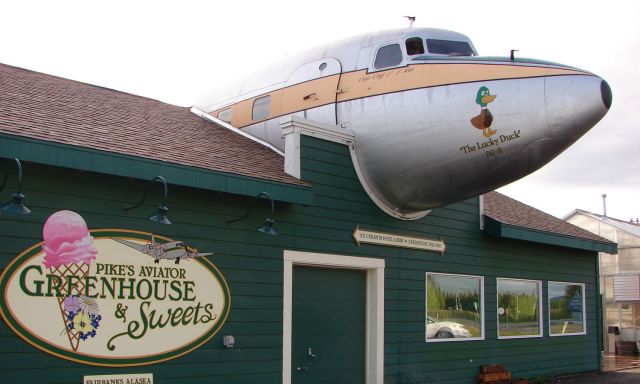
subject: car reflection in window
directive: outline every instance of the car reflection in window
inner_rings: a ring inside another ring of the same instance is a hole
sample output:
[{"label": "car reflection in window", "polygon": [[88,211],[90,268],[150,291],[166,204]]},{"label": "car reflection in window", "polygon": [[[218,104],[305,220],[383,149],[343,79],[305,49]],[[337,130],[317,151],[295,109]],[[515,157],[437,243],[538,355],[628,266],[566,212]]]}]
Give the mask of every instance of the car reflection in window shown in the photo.
[{"label": "car reflection in window", "polygon": [[470,332],[466,329],[464,325],[456,322],[446,321],[439,321],[434,319],[428,316],[426,322],[427,339],[433,339],[462,338],[467,338],[472,336]]}]

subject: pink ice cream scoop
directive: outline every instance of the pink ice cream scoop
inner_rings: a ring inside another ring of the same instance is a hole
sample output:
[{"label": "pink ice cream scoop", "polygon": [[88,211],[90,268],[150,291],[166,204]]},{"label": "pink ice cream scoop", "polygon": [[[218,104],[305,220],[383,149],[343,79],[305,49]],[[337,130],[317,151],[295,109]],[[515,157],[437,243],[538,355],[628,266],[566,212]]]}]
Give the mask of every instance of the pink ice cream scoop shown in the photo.
[{"label": "pink ice cream scoop", "polygon": [[67,265],[75,263],[81,263],[90,264],[91,261],[96,258],[97,251],[93,244],[93,238],[89,233],[87,226],[83,218],[75,212],[64,210],[55,213],[48,218],[43,227],[43,237],[44,241],[43,250],[45,254],[44,263],[45,267],[57,267],[61,265]]}]

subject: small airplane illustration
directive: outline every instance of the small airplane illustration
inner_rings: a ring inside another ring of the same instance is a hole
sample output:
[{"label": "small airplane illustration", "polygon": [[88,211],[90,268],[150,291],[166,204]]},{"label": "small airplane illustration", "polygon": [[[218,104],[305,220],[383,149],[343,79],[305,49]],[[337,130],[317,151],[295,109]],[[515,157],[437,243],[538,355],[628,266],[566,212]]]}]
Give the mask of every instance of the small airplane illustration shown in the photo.
[{"label": "small airplane illustration", "polygon": [[137,250],[154,258],[154,263],[159,263],[161,259],[174,260],[177,265],[181,260],[212,255],[212,253],[199,253],[197,248],[186,245],[183,241],[173,241],[165,243],[156,243],[154,234],[152,235],[151,242],[144,245],[122,239],[114,238],[112,239],[118,242],[129,247]]}]

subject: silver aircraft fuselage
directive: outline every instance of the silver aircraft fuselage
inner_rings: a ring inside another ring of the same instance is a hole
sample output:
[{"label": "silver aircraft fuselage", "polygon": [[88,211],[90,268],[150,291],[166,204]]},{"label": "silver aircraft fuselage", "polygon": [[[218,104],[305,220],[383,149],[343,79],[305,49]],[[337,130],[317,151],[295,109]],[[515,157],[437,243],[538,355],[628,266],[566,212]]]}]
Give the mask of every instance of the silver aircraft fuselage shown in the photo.
[{"label": "silver aircraft fuselage", "polygon": [[424,216],[430,209],[485,193],[523,177],[545,165],[595,125],[608,111],[612,98],[610,88],[604,80],[587,71],[555,63],[509,57],[479,57],[470,39],[464,35],[446,30],[423,28],[409,28],[372,33],[333,43],[307,51],[245,79],[236,85],[202,97],[193,108],[195,112],[208,114],[282,150],[284,143],[279,123],[282,118],[293,115],[352,130],[355,135],[351,156],[360,178],[373,201],[387,213],[402,219],[412,219]]}]

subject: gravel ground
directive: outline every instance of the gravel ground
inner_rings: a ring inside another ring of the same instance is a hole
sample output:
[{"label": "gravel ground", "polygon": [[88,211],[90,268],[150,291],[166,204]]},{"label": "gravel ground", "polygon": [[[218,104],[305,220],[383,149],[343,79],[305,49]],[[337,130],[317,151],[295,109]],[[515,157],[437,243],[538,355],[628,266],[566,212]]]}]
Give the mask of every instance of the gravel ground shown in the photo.
[{"label": "gravel ground", "polygon": [[580,375],[567,376],[567,377],[551,379],[544,382],[548,384],[640,384],[640,368],[634,368],[632,369],[627,369],[618,371],[595,373],[591,373]]}]

